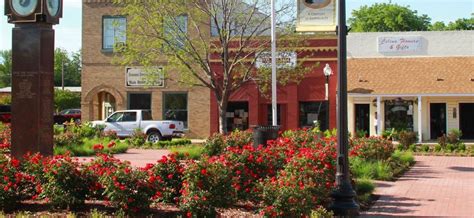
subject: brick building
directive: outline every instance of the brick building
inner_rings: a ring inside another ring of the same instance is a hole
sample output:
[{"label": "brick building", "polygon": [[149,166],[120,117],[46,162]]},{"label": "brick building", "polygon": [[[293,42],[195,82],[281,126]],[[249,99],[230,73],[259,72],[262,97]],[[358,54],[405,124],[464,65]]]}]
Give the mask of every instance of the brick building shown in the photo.
[{"label": "brick building", "polygon": [[[172,118],[183,120],[188,130],[186,134],[190,137],[203,137],[209,135],[210,123],[209,124],[210,91],[206,88],[195,88],[181,87],[177,84],[168,80],[159,81],[152,87],[142,83],[144,78],[140,78],[140,67],[126,67],[112,64],[114,56],[113,49],[113,44],[127,41],[124,33],[126,29],[126,17],[118,13],[117,9],[110,0],[83,0],[83,22],[82,53],[83,57],[82,80],[82,120],[94,120],[103,119],[115,110],[132,109],[151,109],[153,119],[168,119]],[[165,68],[166,66],[162,65],[156,67]]]}]

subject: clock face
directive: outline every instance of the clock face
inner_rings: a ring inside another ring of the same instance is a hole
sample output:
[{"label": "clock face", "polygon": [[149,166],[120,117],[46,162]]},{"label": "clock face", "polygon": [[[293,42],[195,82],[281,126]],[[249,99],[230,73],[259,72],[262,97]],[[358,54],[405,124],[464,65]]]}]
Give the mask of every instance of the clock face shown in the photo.
[{"label": "clock face", "polygon": [[11,0],[11,4],[13,9],[17,14],[21,16],[25,16],[29,15],[34,12],[37,6],[38,2],[38,0]]},{"label": "clock face", "polygon": [[57,16],[60,8],[60,0],[47,0],[47,9],[49,14],[54,17],[55,16]]}]

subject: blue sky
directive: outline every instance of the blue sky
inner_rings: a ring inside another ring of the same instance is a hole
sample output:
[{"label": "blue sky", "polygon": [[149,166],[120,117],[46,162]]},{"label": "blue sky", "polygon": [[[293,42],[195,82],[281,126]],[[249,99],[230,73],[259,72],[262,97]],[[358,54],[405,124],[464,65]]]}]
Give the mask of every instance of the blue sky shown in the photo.
[{"label": "blue sky", "polygon": [[[392,3],[396,3],[401,5],[408,6],[412,9],[418,11],[418,14],[426,14],[433,19],[431,21],[442,21],[446,22],[453,21],[459,18],[466,18],[470,17],[474,10],[474,5],[473,0],[392,0]],[[81,47],[81,30],[82,8],[81,4],[82,0],[64,0],[64,15],[59,25],[55,26],[56,32],[56,47],[64,48],[69,51],[78,51]],[[4,15],[4,0],[0,0],[0,50],[11,49],[11,29],[13,25],[7,23],[6,18]],[[356,9],[363,5],[370,5],[377,2],[388,2],[388,0],[347,0],[347,4],[348,18],[352,9]]]}]

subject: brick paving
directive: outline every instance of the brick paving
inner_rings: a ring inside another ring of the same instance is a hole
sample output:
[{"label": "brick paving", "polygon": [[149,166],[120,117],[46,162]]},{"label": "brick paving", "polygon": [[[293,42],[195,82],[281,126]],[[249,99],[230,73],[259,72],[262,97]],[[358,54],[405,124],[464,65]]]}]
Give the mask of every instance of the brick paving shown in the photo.
[{"label": "brick paving", "polygon": [[[125,153],[121,154],[115,154],[114,157],[122,161],[127,161],[131,162],[131,165],[135,167],[143,167],[147,165],[145,164],[151,163],[155,163],[164,156],[165,156],[171,153],[169,150],[163,149],[158,150],[150,149],[127,149],[129,150]],[[89,161],[94,158],[88,157],[79,157],[80,162],[85,162]]]},{"label": "brick paving", "polygon": [[375,193],[380,196],[379,200],[375,203],[369,211],[362,213],[363,216],[384,216],[388,215],[393,216],[470,216],[474,217],[474,157],[450,157],[428,156],[416,156],[416,163],[413,168],[395,182],[377,182],[377,188]]}]

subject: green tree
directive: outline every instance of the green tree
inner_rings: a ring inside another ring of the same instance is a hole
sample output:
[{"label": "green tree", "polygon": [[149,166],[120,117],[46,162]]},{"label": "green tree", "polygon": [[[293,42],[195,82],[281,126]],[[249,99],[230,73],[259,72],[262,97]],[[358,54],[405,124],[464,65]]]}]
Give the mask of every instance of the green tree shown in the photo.
[{"label": "green tree", "polygon": [[[269,87],[263,82],[269,82],[269,73],[258,73],[254,67],[256,58],[263,51],[268,51],[270,44],[270,6],[266,0],[249,0],[244,2],[237,0],[213,1],[191,0],[137,1],[113,0],[122,7],[121,14],[127,14],[127,42],[125,46],[116,47],[116,51],[120,51],[119,62],[123,65],[140,65],[152,70],[154,66],[165,63],[167,72],[173,72],[173,76],[164,72],[167,79],[191,86],[199,86],[209,88],[216,98],[219,112],[219,131],[224,134],[227,130],[226,115],[228,102],[231,94],[246,83],[258,81],[260,87]],[[290,21],[294,19],[287,16],[278,16],[282,14],[289,14],[294,8],[292,1],[278,3],[277,12],[279,30],[279,39],[281,40],[288,36],[292,26]],[[287,82],[300,80],[309,70],[301,68],[297,70],[289,70],[284,73],[280,73],[280,81]],[[211,57],[217,57],[219,62],[210,61]],[[215,71],[217,65],[220,69]]]},{"label": "green tree", "polygon": [[406,31],[424,31],[429,29],[431,19],[426,15],[418,15],[416,10],[412,10],[407,6],[401,6],[397,4],[387,3],[376,3],[370,6],[364,6],[352,12],[352,16],[348,21],[351,27],[351,31],[358,32],[383,32]]},{"label": "green tree", "polygon": [[64,86],[81,86],[81,59],[80,52],[75,52],[69,53],[65,50],[60,48],[55,48],[55,55],[54,60],[55,58],[54,71],[54,83],[56,87],[62,86],[62,72],[64,66]]},{"label": "green tree", "polygon": [[432,24],[431,25],[429,29],[431,31],[445,31],[447,27],[446,26],[444,22],[438,21]]},{"label": "green tree", "polygon": [[81,95],[79,93],[75,93],[68,90],[55,89],[54,94],[54,103],[55,109],[56,111],[60,111],[64,109],[76,108],[80,108]]},{"label": "green tree", "polygon": [[473,17],[469,19],[465,18],[458,19],[455,21],[448,24],[446,29],[449,30],[474,30],[474,17]]},{"label": "green tree", "polygon": [[4,51],[0,51],[0,88],[7,87],[11,85],[11,74],[12,68],[11,70],[12,64],[12,57],[11,50],[2,50]]}]

